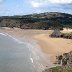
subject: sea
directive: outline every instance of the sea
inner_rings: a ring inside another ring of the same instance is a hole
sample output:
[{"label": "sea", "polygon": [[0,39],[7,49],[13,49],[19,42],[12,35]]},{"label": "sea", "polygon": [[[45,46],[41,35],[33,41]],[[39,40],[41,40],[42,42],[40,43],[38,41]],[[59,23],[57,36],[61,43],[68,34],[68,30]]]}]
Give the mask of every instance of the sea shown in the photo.
[{"label": "sea", "polygon": [[31,40],[26,39],[26,38],[22,41],[21,41],[18,39],[14,37],[13,37],[10,35],[6,33],[2,32],[1,34],[0,32],[0,72],[42,72],[42,71],[46,66],[47,64],[45,60],[44,55],[42,55],[42,53],[39,49],[35,42]]}]

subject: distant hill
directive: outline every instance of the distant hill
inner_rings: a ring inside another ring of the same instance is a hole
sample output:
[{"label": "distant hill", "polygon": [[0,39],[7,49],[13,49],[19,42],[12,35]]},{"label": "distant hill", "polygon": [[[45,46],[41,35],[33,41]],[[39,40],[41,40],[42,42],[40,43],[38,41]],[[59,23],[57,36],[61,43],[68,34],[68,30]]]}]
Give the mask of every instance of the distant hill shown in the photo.
[{"label": "distant hill", "polygon": [[62,29],[64,27],[72,28],[72,15],[64,13],[54,12],[45,12],[47,13],[34,14],[19,16],[4,16],[0,17],[0,27],[12,27],[10,28],[17,27],[23,29],[45,29],[43,30],[58,28]]}]

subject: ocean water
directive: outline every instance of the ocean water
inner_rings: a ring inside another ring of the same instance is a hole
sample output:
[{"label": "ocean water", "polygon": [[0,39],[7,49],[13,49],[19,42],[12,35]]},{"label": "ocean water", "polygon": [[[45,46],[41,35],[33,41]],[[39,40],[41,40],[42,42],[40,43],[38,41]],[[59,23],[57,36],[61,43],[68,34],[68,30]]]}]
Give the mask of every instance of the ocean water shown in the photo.
[{"label": "ocean water", "polygon": [[42,55],[41,52],[37,52],[40,50],[37,50],[36,46],[37,47],[33,41],[33,45],[31,41],[31,43],[27,40],[26,42],[26,38],[24,42],[23,40],[23,42],[18,40],[19,39],[14,38],[11,36],[5,33],[0,33],[0,72],[39,72],[43,71],[41,70],[44,69],[44,68],[46,64],[45,64],[42,56],[40,55]]}]

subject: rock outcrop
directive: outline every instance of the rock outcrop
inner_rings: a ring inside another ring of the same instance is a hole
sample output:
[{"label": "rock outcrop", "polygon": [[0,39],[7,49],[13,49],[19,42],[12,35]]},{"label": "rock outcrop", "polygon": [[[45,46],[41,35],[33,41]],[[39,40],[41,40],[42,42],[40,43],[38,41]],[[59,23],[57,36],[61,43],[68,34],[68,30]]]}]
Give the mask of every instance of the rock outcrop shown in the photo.
[{"label": "rock outcrop", "polygon": [[57,58],[58,62],[57,60],[58,64],[64,65],[71,64],[72,64],[72,51],[68,53],[64,53],[63,55],[57,56]]},{"label": "rock outcrop", "polygon": [[61,66],[57,66],[49,69],[46,69],[42,72],[72,72],[72,51],[68,53],[64,53],[63,55],[56,56],[57,60],[57,63],[60,64],[61,64]]}]

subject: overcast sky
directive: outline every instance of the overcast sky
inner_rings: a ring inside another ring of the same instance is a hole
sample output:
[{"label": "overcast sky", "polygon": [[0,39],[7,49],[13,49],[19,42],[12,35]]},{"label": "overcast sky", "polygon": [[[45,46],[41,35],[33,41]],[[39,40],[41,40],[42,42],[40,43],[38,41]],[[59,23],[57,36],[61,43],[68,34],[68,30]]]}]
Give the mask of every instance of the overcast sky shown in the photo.
[{"label": "overcast sky", "polygon": [[22,15],[36,13],[49,12],[63,12],[67,13],[72,14],[72,0],[0,0],[0,16],[5,16],[10,15],[8,16],[13,15]]}]

